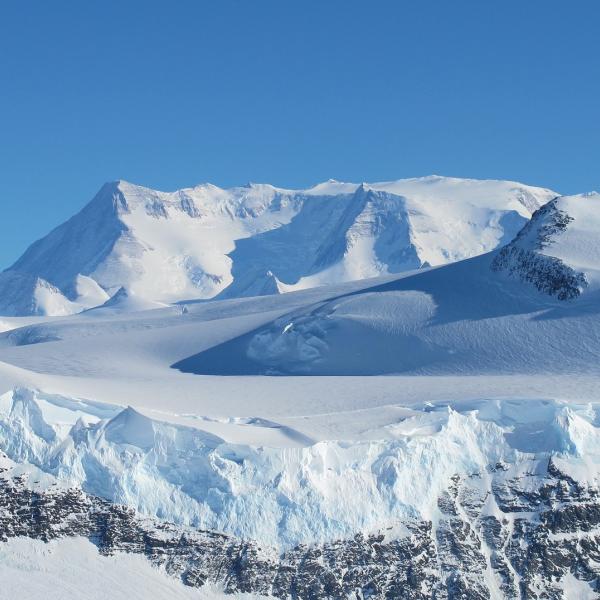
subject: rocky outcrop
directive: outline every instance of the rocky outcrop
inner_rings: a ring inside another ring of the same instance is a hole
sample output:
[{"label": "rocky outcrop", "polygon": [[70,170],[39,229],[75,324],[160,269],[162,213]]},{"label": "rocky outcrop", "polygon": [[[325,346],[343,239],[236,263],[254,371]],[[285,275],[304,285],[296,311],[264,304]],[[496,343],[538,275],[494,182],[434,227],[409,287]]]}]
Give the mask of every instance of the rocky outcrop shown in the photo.
[{"label": "rocky outcrop", "polygon": [[491,267],[494,272],[504,271],[513,277],[534,285],[539,291],[556,297],[560,300],[569,300],[578,297],[587,285],[586,275],[572,268],[560,259],[543,252],[552,245],[554,238],[564,232],[573,218],[563,211],[559,210],[556,198],[536,211],[529,222],[511,243],[501,249],[493,260]]},{"label": "rocky outcrop", "polygon": [[455,476],[438,499],[439,517],[434,521],[410,520],[376,534],[357,534],[354,538],[313,546],[300,545],[282,553],[257,543],[207,531],[199,531],[141,517],[132,509],[111,503],[75,488],[67,489],[54,484],[37,489],[32,477],[12,473],[12,467],[4,468],[0,474],[0,542],[19,535],[46,541],[67,536],[86,536],[105,554],[124,552],[140,554],[189,586],[200,587],[209,582],[219,582],[228,593],[247,592],[305,600],[355,598],[387,599],[466,598],[472,599],[507,598],[564,599],[567,581],[574,582],[600,597],[600,499],[597,487],[577,483],[552,458],[544,465],[532,465],[532,470],[516,474],[502,463],[464,478]]}]

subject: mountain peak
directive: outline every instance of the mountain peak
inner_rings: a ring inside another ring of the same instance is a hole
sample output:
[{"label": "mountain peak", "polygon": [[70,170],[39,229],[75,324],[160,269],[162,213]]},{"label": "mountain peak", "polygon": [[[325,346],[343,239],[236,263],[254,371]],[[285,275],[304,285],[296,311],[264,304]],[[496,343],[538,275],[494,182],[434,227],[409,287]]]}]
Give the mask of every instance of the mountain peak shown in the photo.
[{"label": "mountain peak", "polygon": [[109,210],[115,214],[119,214],[129,212],[129,208],[125,196],[124,191],[130,184],[121,180],[117,180],[104,183],[90,202],[84,207],[83,211],[102,210],[102,211]]},{"label": "mountain peak", "polygon": [[[156,191],[121,179],[105,183],[91,202],[79,213],[34,244],[9,270],[45,280],[52,288],[32,284],[32,280],[5,276],[0,283],[0,312],[15,311],[24,314],[45,309],[31,301],[34,288],[49,311],[74,312],[100,306],[112,295],[104,309],[143,310],[185,300],[282,292],[398,272],[425,264],[436,266],[486,252],[513,238],[535,209],[557,195],[546,190],[507,182],[435,179],[429,178],[377,183],[344,183],[332,180],[306,190],[291,190],[255,183],[223,190],[209,183],[172,192]],[[256,286],[247,278],[253,273],[259,274]],[[122,288],[128,291],[126,299],[117,291]]]},{"label": "mountain peak", "polygon": [[527,224],[510,243],[499,252],[492,264],[492,269],[535,286],[539,291],[556,297],[560,300],[573,300],[586,290],[600,288],[600,195],[595,192],[573,196],[557,197],[538,209]]}]

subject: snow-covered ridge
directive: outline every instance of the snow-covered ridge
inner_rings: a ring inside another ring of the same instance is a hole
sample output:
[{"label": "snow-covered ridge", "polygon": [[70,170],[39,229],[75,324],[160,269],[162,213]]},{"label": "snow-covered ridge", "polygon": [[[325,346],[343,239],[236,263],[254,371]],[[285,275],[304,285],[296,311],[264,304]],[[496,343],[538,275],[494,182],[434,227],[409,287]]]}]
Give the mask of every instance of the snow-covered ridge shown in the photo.
[{"label": "snow-covered ridge", "polygon": [[483,181],[433,176],[361,185],[330,181],[305,190],[289,190],[261,184],[224,189],[208,184],[167,193],[120,181],[105,185],[82,211],[32,245],[12,267],[0,275],[0,313],[7,315],[64,315],[102,305],[121,288],[145,302],[171,303],[196,298],[233,297],[270,294],[400,272],[429,265],[439,265],[487,252],[512,239],[535,209],[557,195],[552,191],[506,181]]},{"label": "snow-covered ridge", "polygon": [[493,270],[506,272],[510,276],[533,284],[538,290],[563,300],[574,299],[591,285],[592,290],[598,287],[600,268],[600,194],[592,193],[583,195],[557,198],[537,210],[530,221],[510,244],[506,246],[500,251],[492,264]]},{"label": "snow-covered ridge", "polygon": [[[428,404],[408,410],[405,417],[387,426],[386,439],[349,443],[336,439],[292,448],[261,447],[229,443],[204,430],[155,421],[130,408],[124,409],[20,388],[0,396],[0,446],[10,459],[22,465],[32,465],[68,486],[80,486],[87,492],[134,508],[143,514],[281,547],[353,537],[358,532],[368,533],[394,527],[408,518],[435,521],[440,517],[438,499],[451,483],[452,477],[482,473],[481,485],[488,487],[554,455],[570,476],[589,485],[597,485],[600,454],[599,406],[591,405],[567,405],[551,400],[529,401],[526,412],[518,401],[472,402],[453,406]],[[489,465],[507,465],[495,474],[489,474]],[[482,510],[495,514],[492,503]]]}]

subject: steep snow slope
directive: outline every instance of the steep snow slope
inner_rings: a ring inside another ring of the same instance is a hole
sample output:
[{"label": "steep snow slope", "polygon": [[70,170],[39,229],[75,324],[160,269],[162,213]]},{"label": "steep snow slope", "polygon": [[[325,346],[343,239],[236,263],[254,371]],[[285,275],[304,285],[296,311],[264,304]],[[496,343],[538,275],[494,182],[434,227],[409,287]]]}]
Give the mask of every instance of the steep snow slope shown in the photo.
[{"label": "steep snow slope", "polygon": [[585,290],[597,290],[600,284],[600,194],[594,192],[589,194],[558,198],[550,202],[536,212],[532,220],[507,247],[503,248],[493,263],[493,270],[507,272],[510,276],[533,284],[538,290],[556,296],[562,300],[576,298]]},{"label": "steep snow slope", "polygon": [[436,177],[360,185],[331,182],[300,191],[279,189],[268,185],[252,185],[224,190],[208,184],[171,193],[159,192],[124,182],[108,183],[82,211],[31,246],[11,268],[0,275],[0,312],[9,315],[45,314],[54,315],[70,314],[102,304],[122,288],[146,301],[168,303],[195,298],[230,297],[269,294],[419,268],[425,265],[439,265],[485,252],[509,240],[537,208],[555,196],[554,192],[510,182],[466,180]]}]

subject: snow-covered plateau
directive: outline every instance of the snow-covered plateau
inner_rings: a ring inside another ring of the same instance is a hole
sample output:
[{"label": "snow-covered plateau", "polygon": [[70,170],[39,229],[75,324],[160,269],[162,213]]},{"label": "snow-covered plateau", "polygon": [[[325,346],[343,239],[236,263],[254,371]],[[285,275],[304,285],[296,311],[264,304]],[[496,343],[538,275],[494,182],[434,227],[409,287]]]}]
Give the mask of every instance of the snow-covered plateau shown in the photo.
[{"label": "snow-covered plateau", "polygon": [[[209,598],[232,594],[284,599],[507,598],[600,598],[600,194],[562,197],[520,184],[432,178],[360,186],[330,182],[298,193],[259,185],[223,191],[208,185],[167,195],[122,183],[105,187],[84,211],[37,243],[2,277],[0,355],[0,581],[41,598],[45,576],[59,587],[58,598],[77,594],[79,573],[105,570],[115,582],[114,597]],[[62,576],[59,561],[69,562]]]}]

